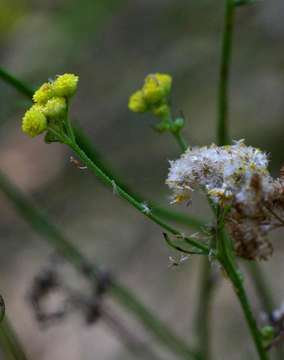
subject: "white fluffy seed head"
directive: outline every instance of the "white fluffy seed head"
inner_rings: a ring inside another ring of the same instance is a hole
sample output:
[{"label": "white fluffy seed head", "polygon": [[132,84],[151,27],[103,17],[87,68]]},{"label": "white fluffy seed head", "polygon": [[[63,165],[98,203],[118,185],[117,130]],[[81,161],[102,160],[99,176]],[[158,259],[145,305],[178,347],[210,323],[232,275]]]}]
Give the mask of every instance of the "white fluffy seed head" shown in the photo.
[{"label": "white fluffy seed head", "polygon": [[190,198],[192,191],[200,189],[209,196],[214,203],[222,207],[229,206],[230,210],[226,217],[226,225],[234,241],[236,254],[251,260],[268,258],[272,252],[272,247],[266,236],[270,230],[276,227],[283,226],[284,212],[284,178],[273,179],[268,170],[268,155],[257,148],[245,145],[243,139],[231,145],[219,147],[214,144],[209,147],[189,148],[178,160],[170,162],[169,174],[166,183],[173,192],[172,203],[178,203]]},{"label": "white fluffy seed head", "polygon": [[230,146],[225,146],[219,147],[213,144],[209,147],[205,147],[188,149],[178,160],[170,162],[170,168],[168,177],[166,182],[173,191],[174,199],[178,202],[189,197],[194,188],[202,188],[211,198],[216,203],[222,202],[231,203],[232,199],[238,197],[241,199],[247,196],[246,192],[250,185],[251,180],[256,174],[263,178],[270,177],[267,169],[268,163],[268,159],[266,154],[258,149],[245,145],[243,139]]}]

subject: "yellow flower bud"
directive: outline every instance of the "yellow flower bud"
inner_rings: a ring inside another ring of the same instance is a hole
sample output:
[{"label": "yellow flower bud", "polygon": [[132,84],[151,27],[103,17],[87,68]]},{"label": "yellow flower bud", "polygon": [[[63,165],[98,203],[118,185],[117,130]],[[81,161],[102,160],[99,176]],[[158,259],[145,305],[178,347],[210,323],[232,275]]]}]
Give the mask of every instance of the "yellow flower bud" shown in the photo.
[{"label": "yellow flower bud", "polygon": [[148,75],[145,80],[145,82],[143,88],[142,87],[143,96],[145,100],[149,105],[153,105],[162,100],[164,96],[164,94],[163,90],[160,85],[158,79],[154,76],[156,75]]},{"label": "yellow flower bud", "polygon": [[47,121],[45,116],[43,112],[42,106],[37,105],[33,105],[25,114],[22,121],[22,131],[28,135],[32,137],[34,137],[40,134],[46,130],[47,128]]},{"label": "yellow flower bud", "polygon": [[165,96],[168,96],[171,90],[172,84],[172,78],[171,76],[167,74],[157,73],[155,75],[160,85],[160,86],[163,90]]},{"label": "yellow flower bud", "polygon": [[164,103],[165,104],[162,104],[153,108],[152,112],[154,116],[164,119],[169,117],[170,113],[170,109],[168,105]]},{"label": "yellow flower bud", "polygon": [[33,101],[36,103],[41,104],[45,104],[54,94],[53,95],[52,84],[50,83],[45,83],[34,93],[33,97]]},{"label": "yellow flower bud", "polygon": [[128,106],[131,111],[136,112],[143,112],[147,111],[147,104],[146,104],[143,96],[143,92],[140,90],[138,91],[137,91],[130,96]]},{"label": "yellow flower bud", "polygon": [[53,82],[52,87],[55,95],[59,97],[71,97],[76,91],[79,78],[79,77],[73,74],[69,74],[67,73],[57,77],[55,81]]},{"label": "yellow flower bud", "polygon": [[47,102],[44,108],[44,114],[49,117],[58,117],[64,114],[66,110],[67,107],[65,98],[61,97],[54,97],[47,101]]},{"label": "yellow flower bud", "polygon": [[146,77],[144,85],[142,89],[145,101],[151,105],[153,105],[160,101],[165,99],[169,94],[171,89],[172,79],[170,75],[166,74],[157,73],[155,74],[151,74]]}]

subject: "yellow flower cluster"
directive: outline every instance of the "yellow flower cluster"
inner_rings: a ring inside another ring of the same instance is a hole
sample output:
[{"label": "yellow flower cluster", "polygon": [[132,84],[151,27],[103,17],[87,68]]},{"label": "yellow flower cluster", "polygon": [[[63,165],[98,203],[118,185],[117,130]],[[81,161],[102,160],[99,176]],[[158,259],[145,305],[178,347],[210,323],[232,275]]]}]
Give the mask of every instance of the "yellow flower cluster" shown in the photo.
[{"label": "yellow flower cluster", "polygon": [[34,137],[46,130],[47,126],[47,120],[41,108],[41,106],[37,105],[33,105],[25,114],[22,121],[22,131],[32,137]]},{"label": "yellow flower cluster", "polygon": [[154,74],[150,74],[145,78],[143,87],[139,90],[135,92],[130,96],[128,106],[131,111],[143,113],[149,111],[153,113],[156,116],[162,119],[169,116],[170,112],[168,101],[168,97],[170,93],[172,84],[172,77],[167,74],[158,73]]},{"label": "yellow flower cluster", "polygon": [[59,76],[52,82],[48,82],[41,85],[39,89],[35,91],[33,98],[34,104],[25,114],[22,121],[22,131],[32,137],[36,136],[47,130],[48,118],[58,118],[65,114],[67,109],[67,99],[71,97],[76,91],[79,78],[73,74],[64,74]]}]

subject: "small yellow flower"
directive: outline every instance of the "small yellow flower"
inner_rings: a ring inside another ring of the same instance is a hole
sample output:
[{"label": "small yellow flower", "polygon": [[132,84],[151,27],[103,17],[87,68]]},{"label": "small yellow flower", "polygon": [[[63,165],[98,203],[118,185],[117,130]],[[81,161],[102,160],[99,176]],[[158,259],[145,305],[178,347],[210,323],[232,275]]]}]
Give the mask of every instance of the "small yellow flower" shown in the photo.
[{"label": "small yellow flower", "polygon": [[163,90],[160,85],[158,79],[154,76],[156,75],[148,75],[145,80],[145,82],[143,88],[142,87],[143,96],[145,100],[149,105],[153,105],[162,100],[164,96],[164,94]]},{"label": "small yellow flower", "polygon": [[67,107],[65,98],[61,97],[54,97],[47,101],[47,102],[44,108],[44,114],[49,117],[57,117],[63,115],[65,112]]},{"label": "small yellow flower", "polygon": [[164,103],[165,104],[162,104],[153,108],[152,112],[154,116],[164,119],[167,119],[169,117],[170,113],[170,109],[168,105]]},{"label": "small yellow flower", "polygon": [[40,134],[46,130],[47,128],[47,121],[45,116],[43,112],[42,106],[38,105],[33,105],[25,114],[22,121],[22,131],[28,135],[32,137],[34,137]]},{"label": "small yellow flower", "polygon": [[172,84],[172,77],[170,75],[161,73],[160,73],[155,74],[155,75],[160,85],[160,86],[163,90],[165,96],[168,96],[171,90]]},{"label": "small yellow flower", "polygon": [[131,111],[136,112],[140,112],[142,113],[147,111],[147,105],[145,101],[143,96],[143,92],[140,90],[138,91],[137,91],[130,96],[128,106]]},{"label": "small yellow flower", "polygon": [[170,75],[166,74],[157,73],[155,74],[151,74],[146,77],[144,85],[142,89],[145,101],[149,104],[152,105],[156,104],[156,103],[166,99],[167,95],[168,96],[171,89],[172,79]]},{"label": "small yellow flower", "polygon": [[71,97],[76,91],[79,78],[79,77],[73,74],[69,74],[67,73],[57,77],[55,81],[53,82],[52,87],[55,95],[59,97]]},{"label": "small yellow flower", "polygon": [[52,84],[50,83],[45,83],[34,93],[33,97],[33,101],[36,103],[41,104],[45,104],[54,94],[52,88]]}]

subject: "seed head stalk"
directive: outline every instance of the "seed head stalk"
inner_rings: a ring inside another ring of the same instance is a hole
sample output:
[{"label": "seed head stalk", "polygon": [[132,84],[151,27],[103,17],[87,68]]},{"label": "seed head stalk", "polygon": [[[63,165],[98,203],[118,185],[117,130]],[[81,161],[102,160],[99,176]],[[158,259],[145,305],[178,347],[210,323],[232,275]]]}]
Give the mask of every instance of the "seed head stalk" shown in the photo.
[{"label": "seed head stalk", "polygon": [[223,34],[222,49],[221,58],[220,75],[219,82],[218,105],[218,111],[217,134],[217,143],[221,146],[229,143],[229,139],[228,130],[229,124],[228,126],[229,98],[229,85],[230,69],[232,54],[232,48],[233,36],[235,13],[235,5],[234,0],[226,0],[225,11],[225,21]]},{"label": "seed head stalk", "polygon": [[[224,228],[224,224],[220,218],[220,207],[217,212],[216,237],[218,252],[218,258],[233,285],[244,314],[258,353],[260,360],[267,360],[268,356],[263,346],[262,339],[250,306],[245,290],[243,286],[243,282],[238,271],[235,261],[230,240],[226,234]],[[228,124],[229,100],[229,87],[230,69],[232,54],[233,33],[236,5],[234,0],[226,0],[225,9],[225,21],[223,35],[219,86],[218,109],[217,134],[217,143],[221,146],[229,143]]]}]

